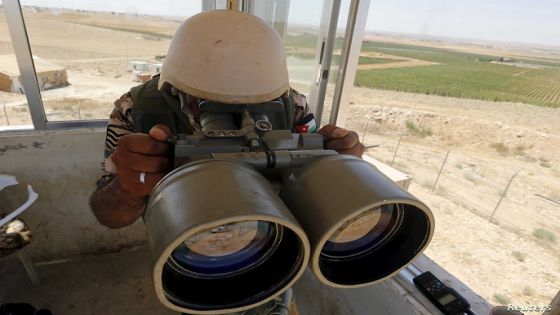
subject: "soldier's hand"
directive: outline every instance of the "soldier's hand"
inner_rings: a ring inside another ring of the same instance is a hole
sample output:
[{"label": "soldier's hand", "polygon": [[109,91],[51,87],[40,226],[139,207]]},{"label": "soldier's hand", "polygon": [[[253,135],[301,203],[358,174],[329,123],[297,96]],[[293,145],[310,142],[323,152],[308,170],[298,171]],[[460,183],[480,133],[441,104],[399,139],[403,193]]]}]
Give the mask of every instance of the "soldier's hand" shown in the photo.
[{"label": "soldier's hand", "polygon": [[[115,152],[111,155],[111,159],[116,168],[116,177],[122,189],[126,193],[132,198],[142,198],[149,195],[158,181],[163,178],[169,170],[170,162],[167,154],[169,147],[166,141],[172,134],[169,128],[164,125],[158,124],[151,129],[148,134],[137,133],[125,135],[119,139]],[[144,176],[144,183],[141,182],[141,176]]]},{"label": "soldier's hand", "polygon": [[360,143],[358,134],[356,132],[352,131],[329,124],[321,128],[318,132],[324,136],[327,140],[324,148],[334,150],[341,154],[346,154],[355,156],[361,158],[365,150],[364,144]]}]

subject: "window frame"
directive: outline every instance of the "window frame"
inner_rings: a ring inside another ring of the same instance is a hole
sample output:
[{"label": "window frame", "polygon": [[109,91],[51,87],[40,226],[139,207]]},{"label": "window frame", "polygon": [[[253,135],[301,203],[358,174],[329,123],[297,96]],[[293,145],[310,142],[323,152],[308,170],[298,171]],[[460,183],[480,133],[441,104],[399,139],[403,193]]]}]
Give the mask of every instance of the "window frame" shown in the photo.
[{"label": "window frame", "polygon": [[[21,128],[5,128],[6,131],[33,131],[60,130],[82,128],[102,128],[107,125],[108,119],[83,120],[49,121],[46,116],[28,35],[21,5],[19,0],[4,0],[3,4],[9,31],[17,61],[33,126],[33,129]],[[328,73],[333,50],[337,21],[340,8],[340,1],[326,0],[324,5],[317,46],[322,52],[322,56],[316,57],[315,73]],[[331,114],[331,119],[343,125],[349,99],[350,88],[353,84],[356,69],[352,67],[353,62],[357,64],[359,56],[359,50],[347,50],[342,52],[345,63],[339,68],[339,72],[333,105],[335,118]],[[320,75],[318,80],[312,84],[308,101],[310,107],[320,120],[323,109],[328,78]],[[351,9],[347,27],[356,22],[356,16],[365,21],[367,14],[370,0],[352,0]],[[346,35],[352,45],[361,42],[365,29],[365,25],[353,26]],[[241,0],[230,3],[237,6],[244,11],[250,12],[253,7],[253,0]],[[202,0],[202,11],[216,8],[216,0]],[[323,44],[325,49],[320,49]]]},{"label": "window frame", "polygon": [[[39,86],[31,49],[21,6],[19,0],[4,0],[3,5],[7,23],[23,86],[32,122],[35,130],[41,131],[46,130],[52,130],[82,128],[89,128],[104,127],[108,124],[106,119],[90,120],[49,121],[47,119]],[[17,128],[18,132],[23,130]]]}]

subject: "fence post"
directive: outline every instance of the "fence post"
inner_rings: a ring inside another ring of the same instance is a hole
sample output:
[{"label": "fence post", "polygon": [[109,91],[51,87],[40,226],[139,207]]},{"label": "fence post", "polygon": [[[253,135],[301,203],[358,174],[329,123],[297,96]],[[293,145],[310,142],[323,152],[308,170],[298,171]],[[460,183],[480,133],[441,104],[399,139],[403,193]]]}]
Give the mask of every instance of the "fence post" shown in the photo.
[{"label": "fence post", "polygon": [[400,144],[402,138],[404,133],[401,133],[398,141],[395,150],[391,163],[392,166],[394,162],[397,155],[397,154]]},{"label": "fence post", "polygon": [[444,167],[446,163],[448,157],[452,149],[449,149],[446,154],[441,166],[439,170],[438,174],[434,183],[432,187],[431,192],[433,192],[434,191],[436,187],[441,174]]},{"label": "fence post", "polygon": [[370,122],[369,117],[366,116],[366,122],[364,130],[362,137],[361,143],[364,144],[365,144],[365,140],[367,133],[369,122]]},{"label": "fence post", "polygon": [[520,169],[514,173],[510,179],[501,196],[497,204],[496,205],[494,210],[492,214],[489,219],[490,222],[493,218],[500,204],[507,192],[513,180],[516,176],[522,169]]},{"label": "fence post", "polygon": [[6,108],[6,102],[3,102],[3,109],[7,126],[10,126],[10,122],[8,116]]}]

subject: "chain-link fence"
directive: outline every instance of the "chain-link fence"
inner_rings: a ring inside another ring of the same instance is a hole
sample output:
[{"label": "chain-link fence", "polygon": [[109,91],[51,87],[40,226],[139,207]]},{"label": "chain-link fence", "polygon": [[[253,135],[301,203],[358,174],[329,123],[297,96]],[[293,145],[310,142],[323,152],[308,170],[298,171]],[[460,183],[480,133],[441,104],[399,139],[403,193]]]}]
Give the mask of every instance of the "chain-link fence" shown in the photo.
[{"label": "chain-link fence", "polygon": [[467,147],[451,147],[435,143],[427,136],[406,128],[401,132],[384,132],[374,127],[375,122],[364,122],[361,129],[354,126],[366,146],[372,146],[367,154],[413,177],[410,191],[431,207],[436,218],[436,232],[427,253],[445,268],[465,282],[477,292],[495,304],[504,304],[508,301],[517,303],[526,302],[545,304],[551,301],[560,286],[560,254],[558,240],[560,233],[560,179],[557,169],[512,155],[506,156],[491,150],[485,152]]}]

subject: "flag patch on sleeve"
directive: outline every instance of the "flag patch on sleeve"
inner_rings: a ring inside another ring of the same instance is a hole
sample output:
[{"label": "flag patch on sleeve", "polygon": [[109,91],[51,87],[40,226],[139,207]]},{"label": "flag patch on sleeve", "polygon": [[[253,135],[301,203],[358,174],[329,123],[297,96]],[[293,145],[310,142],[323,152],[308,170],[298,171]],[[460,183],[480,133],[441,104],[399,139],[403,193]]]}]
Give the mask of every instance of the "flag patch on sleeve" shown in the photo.
[{"label": "flag patch on sleeve", "polygon": [[313,113],[309,113],[296,122],[295,129],[296,129],[298,133],[313,133],[317,131],[318,127],[315,121],[315,119]]}]

